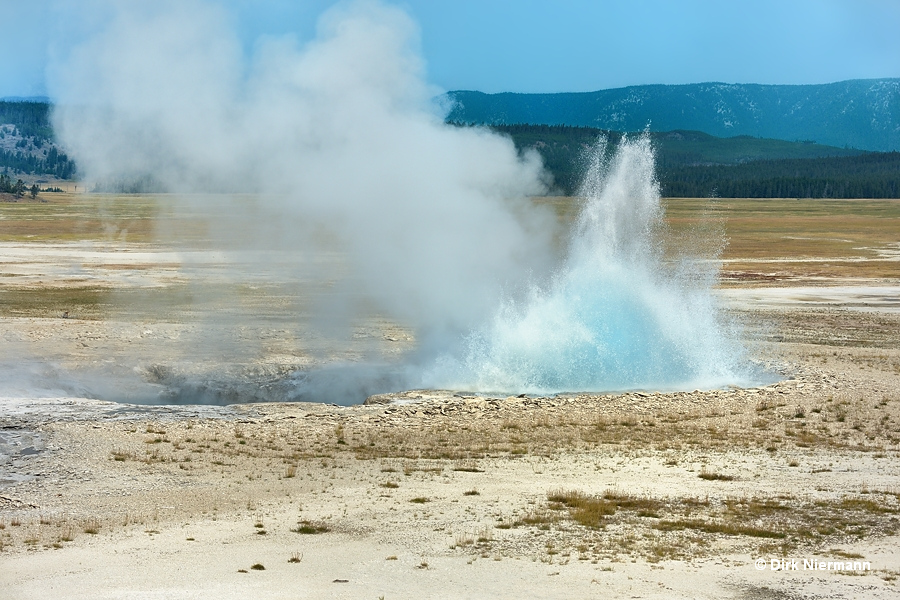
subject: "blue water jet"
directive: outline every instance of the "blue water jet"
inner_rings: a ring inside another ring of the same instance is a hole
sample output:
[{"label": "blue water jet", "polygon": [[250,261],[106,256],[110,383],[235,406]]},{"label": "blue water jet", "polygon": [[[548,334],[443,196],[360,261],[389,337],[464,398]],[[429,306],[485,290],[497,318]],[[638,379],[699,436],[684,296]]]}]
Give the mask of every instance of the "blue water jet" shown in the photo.
[{"label": "blue water jet", "polygon": [[665,226],[653,148],[647,135],[632,139],[625,138],[612,153],[602,138],[588,155],[588,168],[578,196],[584,201],[565,260],[548,285],[533,288],[524,301],[504,303],[490,323],[468,336],[462,357],[442,357],[428,375],[429,383],[447,388],[489,392],[546,394],[570,391],[673,390],[745,385],[754,380],[734,325],[721,310],[713,292],[719,269],[718,256],[663,256]]}]

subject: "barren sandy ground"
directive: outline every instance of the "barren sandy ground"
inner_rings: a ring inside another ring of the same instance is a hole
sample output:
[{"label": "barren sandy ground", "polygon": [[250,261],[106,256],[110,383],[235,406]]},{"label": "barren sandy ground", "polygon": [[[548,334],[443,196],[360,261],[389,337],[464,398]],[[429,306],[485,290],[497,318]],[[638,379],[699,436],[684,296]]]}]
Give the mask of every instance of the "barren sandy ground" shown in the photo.
[{"label": "barren sandy ground", "polygon": [[[755,389],[606,395],[574,394],[550,398],[487,398],[445,391],[416,391],[373,398],[371,405],[347,407],[302,403],[151,407],[66,397],[14,396],[0,399],[0,598],[748,598],[898,598],[900,570],[900,318],[896,302],[897,278],[830,279],[826,282],[730,286],[721,293],[748,327],[751,353],[783,376],[779,382]],[[110,355],[131,368],[126,358],[164,351],[191,329],[177,320],[96,316],[66,319],[41,307],[0,319],[0,337],[8,352],[18,348],[67,366],[103,364]],[[26,281],[69,287],[107,278],[111,287],[148,285],[177,276],[175,262],[142,255],[131,268],[103,269],[104,255],[88,253],[76,275],[58,257],[71,247],[49,244],[33,254],[5,253],[6,291]],[[287,346],[270,347],[268,366],[302,365],[305,358]],[[386,345],[402,343],[402,334],[374,323],[369,334]],[[826,565],[870,566],[869,570],[804,569],[804,559]],[[787,559],[787,569],[773,571],[771,559]]]}]

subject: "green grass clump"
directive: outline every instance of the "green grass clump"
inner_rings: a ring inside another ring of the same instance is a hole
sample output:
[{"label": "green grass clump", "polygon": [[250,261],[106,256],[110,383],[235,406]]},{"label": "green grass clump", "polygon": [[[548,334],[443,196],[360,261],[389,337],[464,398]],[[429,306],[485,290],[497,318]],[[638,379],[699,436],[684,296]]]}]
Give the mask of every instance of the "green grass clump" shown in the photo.
[{"label": "green grass clump", "polygon": [[605,498],[586,495],[581,492],[571,491],[556,491],[548,494],[548,500],[553,504],[561,505],[569,509],[570,517],[580,524],[590,528],[598,528],[606,517],[614,515],[618,507],[616,503]]},{"label": "green grass clump", "polygon": [[303,520],[298,523],[297,527],[290,529],[291,532],[302,534],[319,534],[331,531],[331,528],[326,524],[319,522],[314,522],[306,520]]},{"label": "green grass clump", "polygon": [[677,520],[663,520],[654,524],[652,528],[662,531],[675,531],[689,529],[713,534],[736,535],[765,538],[782,539],[786,537],[784,533],[765,529],[740,525],[732,523],[705,521],[694,519],[681,519]]},{"label": "green grass clump", "polygon": [[724,474],[715,472],[708,471],[703,469],[698,476],[699,478],[710,481],[732,481],[736,479],[734,476]]}]

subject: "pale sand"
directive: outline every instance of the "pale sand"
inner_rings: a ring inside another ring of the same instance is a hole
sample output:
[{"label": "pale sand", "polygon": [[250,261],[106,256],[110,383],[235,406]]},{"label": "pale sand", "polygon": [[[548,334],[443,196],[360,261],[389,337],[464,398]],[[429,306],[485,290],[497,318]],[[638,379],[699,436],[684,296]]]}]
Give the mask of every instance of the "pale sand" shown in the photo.
[{"label": "pale sand", "polygon": [[[23,393],[0,399],[0,598],[661,598],[900,598],[900,320],[896,308],[897,280],[867,280],[819,287],[719,291],[747,323],[754,353],[785,373],[787,381],[760,389],[668,394],[579,395],[557,398],[475,398],[434,391],[394,395],[395,404],[343,408],[310,404],[267,404],[220,407],[137,407],[69,397],[42,398],[27,392],[44,373],[29,358],[58,369],[116,369],[140,379],[152,358],[166,366],[187,346],[196,365],[215,366],[215,353],[189,343],[195,325],[150,314],[132,320],[60,318],[51,307],[36,315],[0,319],[0,339],[5,344],[4,387],[21,377]],[[181,280],[180,260],[227,268],[227,257],[174,255],[142,245],[101,248],[50,244],[4,254],[5,291],[90,285],[150,289]],[[266,335],[257,372],[276,374],[311,363],[310,340],[298,343],[267,322],[248,331]],[[352,361],[374,339],[388,356],[401,354],[413,341],[392,324],[370,323],[336,357]],[[611,512],[590,528],[573,520],[574,512],[547,497],[563,490],[603,496]],[[860,575],[803,570],[802,559],[869,561],[873,570]],[[781,556],[800,560],[797,572],[757,571],[752,561]],[[330,528],[319,535],[292,532],[302,520]]]},{"label": "pale sand", "polygon": [[[406,404],[337,407],[309,404],[272,404],[213,407],[143,408],[69,398],[3,400],[6,449],[37,449],[3,465],[4,477],[26,479],[0,489],[0,541],[0,597],[5,598],[788,598],[896,598],[900,561],[900,451],[900,351],[844,347],[770,343],[765,355],[779,357],[796,378],[759,389],[669,394],[581,395],[545,399],[459,397],[449,392],[416,392],[398,395]],[[707,502],[690,510],[690,519],[722,523],[729,498],[773,501],[781,507],[756,518],[748,512],[734,521],[743,526],[796,532],[833,522],[840,530],[795,541],[782,553],[779,539],[698,531],[666,531],[657,525],[684,517],[689,502]],[[607,491],[662,502],[655,517],[620,508],[597,531],[574,523],[565,507],[550,508],[547,494],[562,489],[600,495]],[[803,559],[846,560],[870,561],[873,570],[860,576],[802,569]],[[752,561],[782,555],[800,560],[798,572],[757,571]],[[315,535],[291,532],[302,519],[331,529]],[[552,515],[551,522],[497,527],[536,515]],[[734,480],[701,480],[702,472],[725,474]]]}]

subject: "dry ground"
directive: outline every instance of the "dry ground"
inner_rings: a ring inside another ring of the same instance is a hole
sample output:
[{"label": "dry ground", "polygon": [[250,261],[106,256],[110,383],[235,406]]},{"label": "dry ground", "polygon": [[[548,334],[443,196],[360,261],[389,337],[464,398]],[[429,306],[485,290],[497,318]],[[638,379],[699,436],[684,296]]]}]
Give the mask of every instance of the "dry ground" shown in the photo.
[{"label": "dry ground", "polygon": [[[732,201],[717,209],[732,243],[726,252],[724,298],[744,323],[752,355],[783,376],[780,382],[754,389],[606,395],[574,394],[550,398],[487,398],[441,391],[416,391],[375,398],[367,406],[339,407],[316,404],[145,407],[79,399],[8,395],[0,406],[0,593],[3,598],[298,598],[577,598],[586,597],[699,598],[896,598],[900,594],[900,313],[896,307],[898,202],[840,203],[788,211],[778,202]],[[102,364],[105,357],[157,357],[191,334],[185,308],[198,306],[181,292],[185,272],[152,236],[160,204],[72,195],[41,205],[0,207],[5,238],[0,291],[0,338],[7,347],[66,366]],[[244,333],[263,338],[261,367],[276,369],[305,364],[304,339],[284,340],[271,323]],[[409,346],[401,327],[377,320],[362,328],[361,342],[382,343],[388,356]],[[675,231],[710,213],[703,202],[669,201]],[[803,560],[869,562],[872,570],[853,572],[803,570]],[[100,201],[109,212],[113,239],[71,215],[90,214]],[[798,571],[756,570],[758,558],[800,559]],[[128,308],[152,290],[155,313]],[[803,270],[815,259],[826,259],[830,270]],[[199,230],[196,222],[175,218],[176,226]],[[777,245],[805,237],[806,245]],[[59,319],[64,309],[79,318]]]}]

